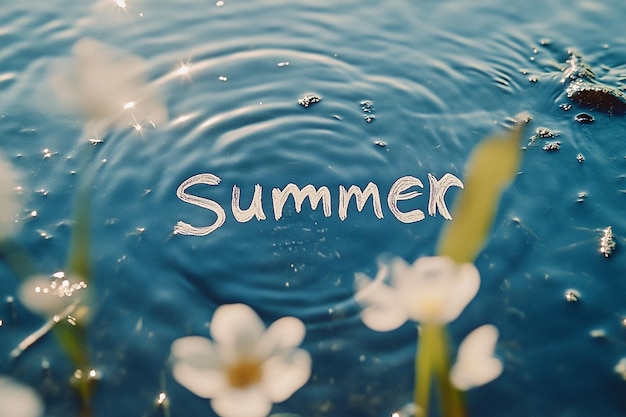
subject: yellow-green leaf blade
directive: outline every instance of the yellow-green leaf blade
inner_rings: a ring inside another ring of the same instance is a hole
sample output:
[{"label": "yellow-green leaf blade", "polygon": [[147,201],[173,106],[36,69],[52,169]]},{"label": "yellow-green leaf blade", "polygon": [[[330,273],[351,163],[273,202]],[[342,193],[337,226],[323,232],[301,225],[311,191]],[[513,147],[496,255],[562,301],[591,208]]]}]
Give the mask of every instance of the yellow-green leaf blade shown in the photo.
[{"label": "yellow-green leaf blade", "polygon": [[440,255],[449,256],[459,263],[473,262],[486,241],[504,188],[512,181],[518,171],[521,159],[520,141],[524,125],[520,122],[514,128],[507,132],[491,136],[478,145],[470,157],[464,182],[464,189],[461,193],[453,209],[453,218],[444,230],[440,238],[438,251]]}]

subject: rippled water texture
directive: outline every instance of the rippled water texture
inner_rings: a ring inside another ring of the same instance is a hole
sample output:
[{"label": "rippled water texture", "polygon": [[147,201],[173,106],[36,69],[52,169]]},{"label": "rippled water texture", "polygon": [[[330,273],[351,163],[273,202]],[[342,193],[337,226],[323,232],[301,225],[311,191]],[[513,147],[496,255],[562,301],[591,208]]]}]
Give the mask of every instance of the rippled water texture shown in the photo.
[{"label": "rippled water texture", "polygon": [[[242,301],[252,306],[268,323],[287,314],[304,320],[308,332],[303,345],[313,356],[313,376],[307,385],[273,411],[309,416],[386,416],[411,400],[416,331],[410,324],[390,333],[374,333],[361,323],[353,297],[355,271],[374,276],[380,255],[391,254],[410,260],[433,253],[444,219],[440,215],[407,225],[395,219],[385,203],[388,189],[399,176],[413,175],[425,183],[424,194],[401,208],[427,210],[429,172],[439,178],[448,172],[462,179],[470,149],[522,110],[532,114],[521,173],[503,197],[490,242],[476,261],[483,280],[478,296],[450,329],[454,345],[480,324],[493,323],[501,330],[497,351],[506,366],[500,379],[469,392],[471,416],[560,416],[619,415],[626,410],[625,381],[612,369],[626,353],[625,255],[626,153],[624,116],[581,106],[568,98],[562,70],[574,49],[595,74],[594,82],[619,90],[626,78],[626,38],[622,35],[626,8],[622,1],[481,2],[269,1],[126,1],[75,2],[56,0],[3,3],[0,7],[0,150],[22,174],[25,203],[17,242],[35,256],[38,271],[49,274],[64,268],[77,183],[94,174],[92,222],[98,310],[89,336],[94,360],[102,376],[95,399],[97,415],[154,416],[163,412],[154,405],[159,391],[168,392],[172,416],[211,415],[209,404],[174,382],[167,363],[171,341],[189,334],[208,335],[207,325],[217,305]],[[0,369],[44,392],[49,415],[70,415],[76,410],[63,380],[70,368],[49,336],[12,361],[8,352],[42,323],[15,300],[17,281],[6,266],[0,266]],[[218,186],[199,186],[194,193],[221,203],[227,215],[224,225],[205,237],[172,234],[178,220],[201,226],[213,223],[215,215],[176,198],[177,186],[199,172],[222,178]],[[270,189],[288,184],[328,186],[333,201],[330,217],[305,205],[299,214],[287,203],[281,220],[274,220]],[[361,213],[351,206],[346,221],[338,219],[338,187],[371,183],[379,185],[385,217],[377,219],[369,202]],[[236,222],[229,207],[233,185],[240,186],[242,208],[250,203],[256,183],[262,186],[265,221]],[[608,258],[598,251],[605,227],[611,226],[618,246]],[[297,102],[308,94],[321,99],[305,108]],[[575,116],[583,112],[593,116],[593,123],[578,123]],[[452,187],[445,197],[450,207],[459,190]],[[578,292],[578,302],[566,302],[567,290]],[[559,141],[558,150],[543,150],[546,143]],[[534,135],[538,128],[546,128],[552,135]]]}]

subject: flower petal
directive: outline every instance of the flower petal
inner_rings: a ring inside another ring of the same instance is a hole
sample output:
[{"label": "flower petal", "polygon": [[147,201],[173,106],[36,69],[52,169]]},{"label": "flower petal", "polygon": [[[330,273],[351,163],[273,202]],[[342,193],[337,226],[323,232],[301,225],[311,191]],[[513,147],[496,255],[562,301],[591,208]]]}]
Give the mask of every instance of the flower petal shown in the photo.
[{"label": "flower petal", "polygon": [[266,358],[271,356],[275,353],[287,349],[291,349],[299,346],[305,336],[306,331],[303,322],[295,317],[282,317],[271,324],[262,336],[257,345],[257,355],[261,358]]},{"label": "flower petal", "polygon": [[283,354],[273,356],[263,364],[263,379],[261,383],[261,388],[272,402],[276,403],[284,401],[307,382],[311,374],[311,358],[308,352],[302,349],[295,349]]},{"label": "flower petal", "polygon": [[211,405],[214,411],[221,417],[266,417],[270,412],[272,407],[272,403],[262,391],[256,386],[244,390],[232,389],[226,391],[221,395],[211,400]]},{"label": "flower petal", "polygon": [[0,416],[7,417],[38,417],[43,415],[44,409],[43,403],[35,390],[9,377],[0,377]]},{"label": "flower petal", "polygon": [[394,288],[398,291],[399,301],[403,305],[411,319],[418,322],[436,324],[445,324],[457,318],[472,298],[476,295],[480,282],[480,277],[476,268],[471,264],[467,264],[460,267],[450,258],[441,256],[423,257],[416,260],[413,265],[408,266],[404,260],[397,258],[392,261],[392,281]]},{"label": "flower petal", "polygon": [[84,289],[79,291],[65,291],[57,285],[57,281],[43,275],[37,275],[29,278],[20,285],[18,298],[31,311],[48,318],[61,313],[72,304],[84,301],[86,294]]},{"label": "flower petal", "polygon": [[493,356],[498,336],[498,331],[496,327],[492,325],[483,325],[470,333],[460,345],[457,356],[457,360],[450,370],[450,379],[453,385],[462,390],[467,390],[471,388],[485,384],[495,379],[501,374],[503,367],[502,362]]},{"label": "flower petal", "polygon": [[124,127],[147,120],[156,125],[167,121],[167,108],[152,86],[147,83],[148,63],[144,59],[90,38],[83,38],[74,43],[72,59],[57,62],[59,67],[53,73],[50,81],[61,103],[83,113],[88,129],[98,129],[86,132],[90,134],[103,135],[110,127]]},{"label": "flower petal", "polygon": [[245,304],[221,305],[215,312],[211,321],[210,330],[213,340],[221,345],[220,349],[223,354],[229,353],[236,357],[251,355],[254,351],[257,343],[265,331],[265,326],[254,310]]},{"label": "flower petal", "polygon": [[198,336],[190,336],[177,339],[172,343],[171,352],[175,359],[185,362],[192,366],[202,368],[217,368],[221,367],[221,362],[218,354],[211,340]]},{"label": "flower petal", "polygon": [[199,368],[183,361],[179,361],[174,364],[172,371],[175,380],[180,384],[196,395],[203,398],[214,398],[220,396],[229,389],[227,378],[221,369],[209,368]]},{"label": "flower petal", "polygon": [[395,289],[384,283],[388,272],[387,266],[381,265],[376,277],[373,281],[364,274],[358,273],[355,274],[355,280],[357,291],[355,298],[358,303],[364,307],[361,313],[361,318],[365,325],[371,329],[377,331],[388,331],[396,329],[402,325],[407,321],[408,317],[406,309],[398,301],[399,297]]},{"label": "flower petal", "polygon": [[480,286],[480,275],[476,267],[473,264],[467,263],[460,266],[457,275],[457,280],[454,291],[450,294],[442,314],[442,320],[446,323],[455,320],[469,303],[476,295]]},{"label": "flower petal", "polygon": [[223,370],[223,365],[216,349],[211,341],[207,338],[196,336],[190,336],[178,339],[173,342],[171,347],[171,351],[174,361],[173,370],[172,370],[174,378],[183,386],[195,394],[203,398],[212,398],[219,394],[228,388],[228,382]]}]

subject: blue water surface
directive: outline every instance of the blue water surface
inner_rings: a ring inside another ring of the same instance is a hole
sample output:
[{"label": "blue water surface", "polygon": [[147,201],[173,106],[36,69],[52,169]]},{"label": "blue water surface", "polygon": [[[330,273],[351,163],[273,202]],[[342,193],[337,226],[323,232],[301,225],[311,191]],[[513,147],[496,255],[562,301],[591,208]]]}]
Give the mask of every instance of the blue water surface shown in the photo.
[{"label": "blue water surface", "polygon": [[[400,206],[404,210],[428,208],[428,173],[440,178],[448,172],[462,179],[470,151],[489,134],[502,131],[512,117],[525,110],[532,116],[524,137],[524,160],[515,181],[505,193],[488,243],[475,262],[482,276],[481,291],[450,329],[454,347],[477,326],[492,322],[500,331],[497,353],[506,366],[496,381],[468,392],[470,416],[617,416],[626,413],[626,382],[612,369],[626,353],[625,208],[626,202],[625,116],[581,107],[567,98],[563,72],[570,50],[576,50],[603,83],[619,89],[626,78],[626,37],[622,34],[626,8],[622,0],[582,1],[397,1],[168,1],[86,2],[33,0],[0,4],[0,151],[22,174],[24,206],[16,242],[34,257],[36,270],[49,275],[65,267],[77,186],[93,175],[91,224],[97,310],[88,333],[92,358],[101,375],[94,401],[95,416],[158,416],[167,412],[154,404],[159,392],[168,392],[170,416],[213,415],[208,401],[193,395],[172,378],[168,361],[171,342],[186,335],[208,335],[209,321],[218,305],[242,302],[252,306],[267,324],[287,314],[302,319],[308,331],[303,346],[314,358],[310,382],[272,411],[307,416],[387,416],[412,400],[416,331],[414,323],[388,333],[375,333],[362,324],[354,297],[354,272],[375,276],[381,255],[401,256],[408,261],[434,254],[438,236],[446,221],[440,214],[409,225],[396,220],[385,204],[388,189],[400,176],[413,175],[424,183],[423,195]],[[77,110],[64,108],[51,84],[55,73],[68,67],[75,43],[88,37],[147,60],[147,83],[167,108],[167,121],[154,125],[113,124],[97,135],[85,129],[89,118]],[[8,356],[14,347],[43,323],[17,301],[18,280],[7,265],[0,264],[0,370],[33,386],[44,396],[48,416],[76,415],[78,407],[66,383],[72,368],[48,335],[15,359]],[[207,236],[185,236],[172,233],[178,220],[202,227],[216,220],[212,212],[180,201],[175,192],[182,181],[201,172],[221,177],[219,186],[197,186],[194,193],[221,203],[227,215],[224,225]],[[289,202],[280,220],[274,220],[270,189],[288,184],[327,186],[332,194],[332,213],[329,217],[305,204],[299,214]],[[344,222],[337,213],[339,185],[364,187],[369,181],[379,185],[385,217],[377,219],[369,202],[361,213],[352,205]],[[255,184],[262,185],[265,221],[236,222],[230,209],[232,187],[240,186],[243,208],[251,201]],[[607,258],[599,252],[600,237],[611,225],[618,248]],[[536,129],[544,127],[559,136],[530,143]],[[595,117],[592,124],[577,123],[574,116],[584,111]],[[306,108],[297,101],[308,94],[322,99]],[[577,303],[566,302],[564,294],[573,288],[581,295]],[[451,187],[445,199],[450,208],[460,190]],[[549,141],[560,141],[557,152],[541,149]]]}]

